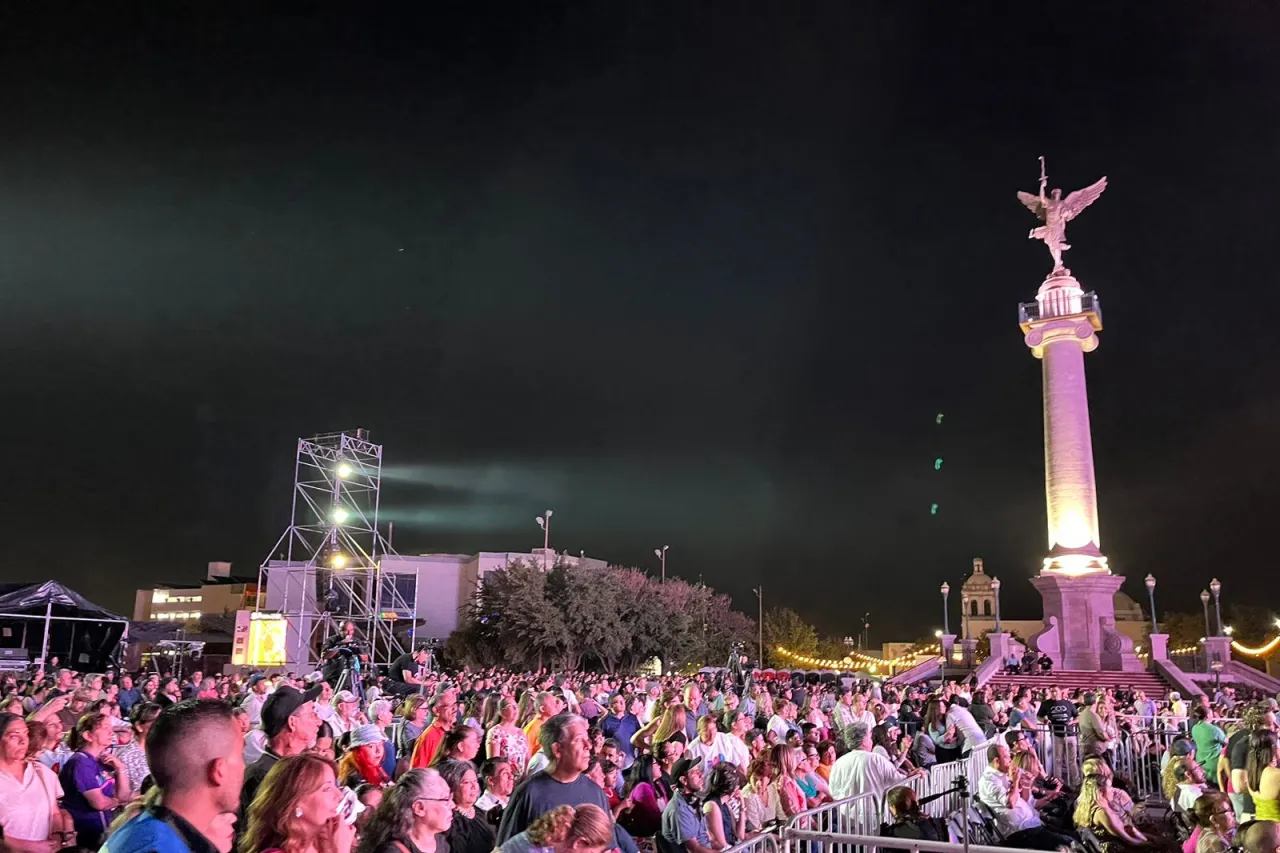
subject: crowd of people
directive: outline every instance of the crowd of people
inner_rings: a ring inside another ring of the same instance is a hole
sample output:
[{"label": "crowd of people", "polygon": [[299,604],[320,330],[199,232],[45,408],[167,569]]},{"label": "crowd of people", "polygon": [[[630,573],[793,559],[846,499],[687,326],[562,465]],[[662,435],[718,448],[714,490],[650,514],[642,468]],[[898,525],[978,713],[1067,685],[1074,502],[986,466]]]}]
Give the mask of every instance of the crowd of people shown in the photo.
[{"label": "crowd of people", "polygon": [[[1273,704],[1223,691],[1213,702],[1171,695],[1158,701],[1125,689],[1036,695],[1021,688],[989,692],[953,682],[934,689],[840,680],[755,681],[708,674],[654,677],[490,671],[433,673],[423,647],[355,683],[340,672],[169,677],[59,672],[0,682],[0,820],[5,848],[22,853],[50,853],[68,848],[126,853],[597,853],[607,850],[712,853],[795,822],[818,807],[871,792],[883,798],[891,817],[885,832],[947,839],[924,815],[911,783],[935,765],[980,752],[987,764],[973,794],[993,815],[999,840],[1009,846],[1054,849],[1093,838],[1106,853],[1151,848],[1216,853],[1272,831],[1280,817],[1280,774]],[[1159,764],[1173,818],[1155,824],[1152,810],[1135,804],[1114,759],[1121,742]]]}]

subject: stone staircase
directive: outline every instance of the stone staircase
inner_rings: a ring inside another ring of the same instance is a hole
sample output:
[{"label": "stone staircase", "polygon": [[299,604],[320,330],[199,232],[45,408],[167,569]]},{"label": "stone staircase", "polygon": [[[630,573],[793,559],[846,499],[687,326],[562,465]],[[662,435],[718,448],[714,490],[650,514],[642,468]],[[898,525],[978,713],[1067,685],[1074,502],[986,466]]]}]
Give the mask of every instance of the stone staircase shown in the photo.
[{"label": "stone staircase", "polygon": [[1003,690],[1011,685],[1025,687],[1038,691],[1057,686],[1069,693],[1077,689],[1090,690],[1104,687],[1138,689],[1143,691],[1150,697],[1163,697],[1172,689],[1159,675],[1148,672],[1056,671],[1048,674],[1020,675],[996,674],[985,685],[988,690]]}]

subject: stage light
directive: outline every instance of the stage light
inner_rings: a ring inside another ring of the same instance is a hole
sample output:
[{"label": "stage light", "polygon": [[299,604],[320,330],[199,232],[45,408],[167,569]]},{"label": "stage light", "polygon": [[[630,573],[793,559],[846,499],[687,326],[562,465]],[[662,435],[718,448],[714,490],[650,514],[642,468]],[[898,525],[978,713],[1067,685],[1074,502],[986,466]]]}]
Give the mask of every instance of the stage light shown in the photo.
[{"label": "stage light", "polygon": [[349,517],[349,513],[344,507],[337,507],[332,514],[332,519],[335,524],[343,524]]},{"label": "stage light", "polygon": [[330,561],[331,568],[339,569],[344,568],[347,562],[347,557],[342,552],[336,552],[331,556]]},{"label": "stage light", "polygon": [[344,462],[338,465],[336,472],[339,478],[345,479],[351,476],[353,469],[349,464]]}]

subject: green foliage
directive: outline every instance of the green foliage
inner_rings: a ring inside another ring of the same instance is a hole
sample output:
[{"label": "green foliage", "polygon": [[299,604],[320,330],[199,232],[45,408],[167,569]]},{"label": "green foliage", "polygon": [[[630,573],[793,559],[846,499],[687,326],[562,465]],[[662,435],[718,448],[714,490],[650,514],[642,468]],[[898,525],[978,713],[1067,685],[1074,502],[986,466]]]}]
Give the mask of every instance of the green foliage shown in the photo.
[{"label": "green foliage", "polygon": [[753,640],[756,623],[732,608],[730,599],[707,587],[670,577],[665,585],[637,570],[617,568],[585,568],[560,562],[546,573],[540,567],[517,563],[487,575],[474,604],[465,615],[463,625],[450,636],[444,652],[452,663],[478,666],[596,668],[608,671],[629,671],[656,654],[669,670],[687,665],[723,666],[733,642]]},{"label": "green foliage", "polygon": [[818,657],[820,643],[816,629],[791,608],[776,608],[766,612],[763,625],[766,660],[770,666],[785,668],[795,666],[793,661],[778,654],[775,650],[780,645],[795,654],[813,657]]}]

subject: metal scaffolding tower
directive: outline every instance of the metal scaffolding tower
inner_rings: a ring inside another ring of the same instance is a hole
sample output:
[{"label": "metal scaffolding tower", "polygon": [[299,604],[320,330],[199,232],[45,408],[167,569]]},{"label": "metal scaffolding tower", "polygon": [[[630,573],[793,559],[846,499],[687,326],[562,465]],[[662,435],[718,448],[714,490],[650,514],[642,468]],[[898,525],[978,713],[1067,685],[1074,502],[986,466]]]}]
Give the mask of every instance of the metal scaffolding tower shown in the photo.
[{"label": "metal scaffolding tower", "polygon": [[[359,429],[298,439],[291,523],[259,570],[260,608],[286,617],[286,656],[291,665],[318,664],[325,642],[346,621],[354,622],[358,636],[368,644],[374,665],[387,665],[411,646],[416,625],[417,575],[384,571],[380,558],[394,552],[379,531],[378,522],[383,447],[369,442],[367,430]],[[397,636],[395,625],[406,621],[408,637]]]}]

